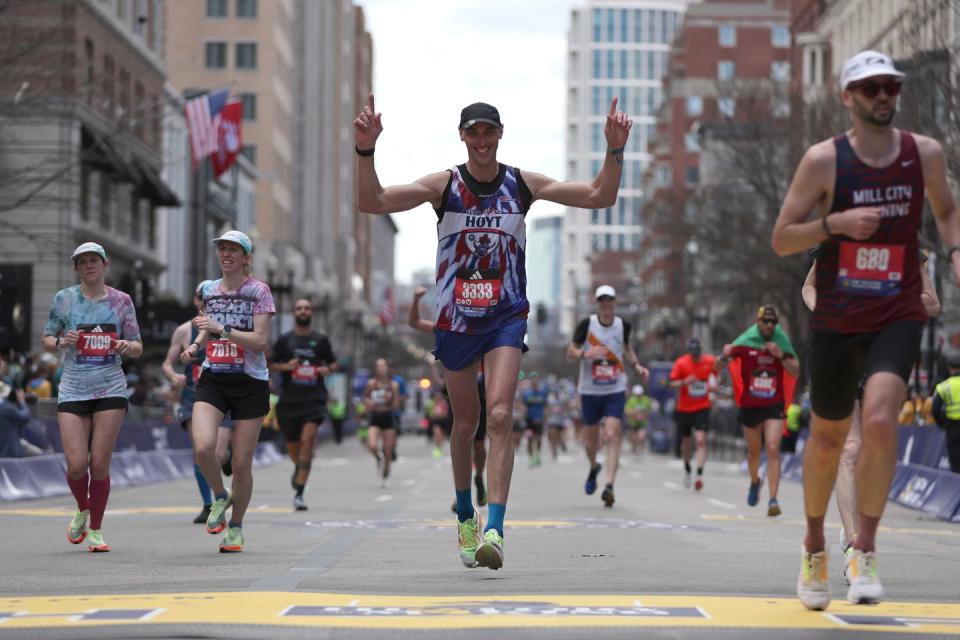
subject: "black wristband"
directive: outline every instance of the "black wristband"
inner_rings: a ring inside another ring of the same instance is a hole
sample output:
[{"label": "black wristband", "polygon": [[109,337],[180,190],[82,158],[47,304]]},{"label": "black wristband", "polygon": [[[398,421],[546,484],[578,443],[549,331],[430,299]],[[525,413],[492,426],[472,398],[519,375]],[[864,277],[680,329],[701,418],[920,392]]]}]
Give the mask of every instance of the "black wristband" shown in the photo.
[{"label": "black wristband", "polygon": [[614,156],[623,154],[625,150],[625,147],[619,147],[617,148],[609,149],[609,153]]},{"label": "black wristband", "polygon": [[822,220],[822,227],[828,238],[832,238],[833,234],[830,230],[827,223],[828,214],[822,217],[821,222]]},{"label": "black wristband", "polygon": [[357,154],[362,157],[369,157],[373,156],[375,152],[375,148],[365,149],[361,149],[357,146],[355,146],[355,150]]},{"label": "black wristband", "polygon": [[960,245],[955,245],[948,250],[947,257],[948,262],[952,262],[952,255],[956,252],[960,252]]},{"label": "black wristband", "polygon": [[58,335],[56,339],[56,343],[55,345],[56,349],[59,349],[61,345],[61,340],[62,336],[60,335]]}]

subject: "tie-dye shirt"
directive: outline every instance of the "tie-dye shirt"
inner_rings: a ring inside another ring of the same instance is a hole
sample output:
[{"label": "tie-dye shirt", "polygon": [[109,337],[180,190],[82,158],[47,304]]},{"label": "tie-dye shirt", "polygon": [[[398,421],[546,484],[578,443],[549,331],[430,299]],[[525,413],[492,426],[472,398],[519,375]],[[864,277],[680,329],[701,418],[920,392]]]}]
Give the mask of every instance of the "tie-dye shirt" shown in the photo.
[{"label": "tie-dye shirt", "polygon": [[55,295],[43,333],[46,336],[60,336],[73,329],[81,333],[78,345],[64,349],[64,366],[59,388],[58,403],[80,401],[111,397],[127,397],[127,386],[119,354],[115,352],[114,340],[140,340],[140,334],[133,303],[129,295],[111,287],[106,286],[107,296],[100,299],[91,299],[84,297],[79,284],[60,291]]},{"label": "tie-dye shirt", "polygon": [[[275,314],[275,305],[269,286],[249,276],[236,291],[224,291],[221,287],[222,279],[210,281],[201,290],[205,315],[218,323],[238,331],[249,332],[254,331],[254,315]],[[265,354],[261,351],[253,351],[213,333],[209,338],[202,367],[212,373],[243,373],[255,379],[267,381],[269,376]]]}]

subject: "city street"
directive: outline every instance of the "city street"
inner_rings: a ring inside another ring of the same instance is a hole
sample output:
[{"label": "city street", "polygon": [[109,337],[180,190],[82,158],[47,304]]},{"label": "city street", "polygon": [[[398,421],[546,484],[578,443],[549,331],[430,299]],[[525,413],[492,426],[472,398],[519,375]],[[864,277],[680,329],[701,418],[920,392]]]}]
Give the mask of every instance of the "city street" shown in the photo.
[{"label": "city street", "polygon": [[794,595],[802,532],[801,487],[787,481],[780,492],[784,515],[774,520],[745,505],[747,480],[731,462],[708,463],[705,490],[699,494],[682,488],[680,463],[662,456],[624,457],[614,508],[605,510],[598,495],[583,494],[586,463],[579,450],[530,470],[525,456],[518,457],[508,512],[504,570],[465,569],[457,559],[449,460],[434,461],[423,438],[407,436],[400,440],[400,458],[389,490],[380,489],[373,462],[355,440],[319,448],[307,496],[309,512],[292,512],[288,463],[258,470],[252,508],[245,521],[246,546],[242,554],[218,554],[218,538],[189,523],[199,509],[195,485],[186,481],[114,491],[103,529],[113,552],[95,555],[63,539],[73,505],[67,497],[4,504],[0,509],[0,532],[6,548],[0,566],[0,638],[379,638],[394,637],[487,638],[492,633],[524,638],[625,637],[669,638],[879,638],[897,634],[943,637],[960,633],[960,528],[889,504],[880,540],[881,573],[890,601],[876,607],[847,606],[837,543],[839,528],[835,510],[828,517],[834,602],[827,612],[806,612]]}]

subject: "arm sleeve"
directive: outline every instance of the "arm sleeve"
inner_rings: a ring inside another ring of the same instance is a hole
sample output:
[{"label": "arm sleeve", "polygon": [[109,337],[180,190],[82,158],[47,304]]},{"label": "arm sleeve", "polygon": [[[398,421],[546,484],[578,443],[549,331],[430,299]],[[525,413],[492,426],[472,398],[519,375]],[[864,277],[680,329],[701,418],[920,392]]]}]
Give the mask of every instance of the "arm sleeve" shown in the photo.
[{"label": "arm sleeve", "polygon": [[329,339],[324,338],[319,349],[321,361],[327,364],[332,364],[338,361],[334,353]]},{"label": "arm sleeve", "polygon": [[942,426],[946,423],[945,407],[943,399],[937,391],[933,395],[932,415],[937,425]]},{"label": "arm sleeve", "polygon": [[66,327],[66,319],[62,310],[63,302],[63,296],[62,292],[58,292],[54,298],[48,315],[48,319],[43,330],[43,335],[56,336],[61,334]]},{"label": "arm sleeve", "polygon": [[589,325],[589,319],[585,318],[576,327],[572,340],[573,343],[578,346],[582,345],[586,342]]},{"label": "arm sleeve", "polygon": [[122,338],[128,340],[140,340],[141,336],[136,316],[136,312],[131,298],[126,294],[124,294],[125,299],[124,301],[122,323]]},{"label": "arm sleeve", "polygon": [[271,357],[271,361],[275,363],[284,363],[290,361],[290,355],[287,346],[287,340],[285,335],[282,335],[273,346]]}]

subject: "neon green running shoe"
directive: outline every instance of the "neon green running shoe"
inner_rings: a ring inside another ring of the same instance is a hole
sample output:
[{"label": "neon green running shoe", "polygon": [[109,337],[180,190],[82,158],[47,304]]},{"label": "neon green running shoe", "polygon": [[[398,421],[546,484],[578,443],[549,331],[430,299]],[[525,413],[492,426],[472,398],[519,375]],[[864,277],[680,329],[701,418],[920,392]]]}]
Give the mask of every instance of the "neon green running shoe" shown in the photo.
[{"label": "neon green running shoe", "polygon": [[443,450],[438,447],[434,447],[432,451],[432,455],[434,459],[439,459],[443,457]]},{"label": "neon green running shoe", "polygon": [[225,511],[232,503],[233,496],[228,490],[226,499],[214,499],[210,507],[210,513],[206,522],[206,529],[209,534],[217,534],[223,531],[226,527]]},{"label": "neon green running shoe", "polygon": [[67,540],[73,544],[79,544],[86,538],[89,515],[89,510],[81,511],[78,507],[68,527],[67,536]]},{"label": "neon green running shoe", "polygon": [[232,553],[241,552],[244,541],[243,536],[242,528],[238,527],[228,527],[225,535],[220,544],[220,553]]},{"label": "neon green running shoe", "polygon": [[88,550],[91,552],[110,552],[110,547],[104,541],[100,530],[94,529],[89,529],[87,536]]},{"label": "neon green running shoe", "polygon": [[459,554],[461,561],[466,568],[473,568],[477,566],[475,555],[477,549],[481,542],[482,520],[479,510],[475,510],[473,517],[467,521],[458,523],[459,545]]},{"label": "neon green running shoe", "polygon": [[486,567],[494,570],[498,570],[502,567],[504,554],[503,549],[503,538],[496,530],[490,529],[485,532],[482,544],[476,549],[475,558],[478,566]]}]

